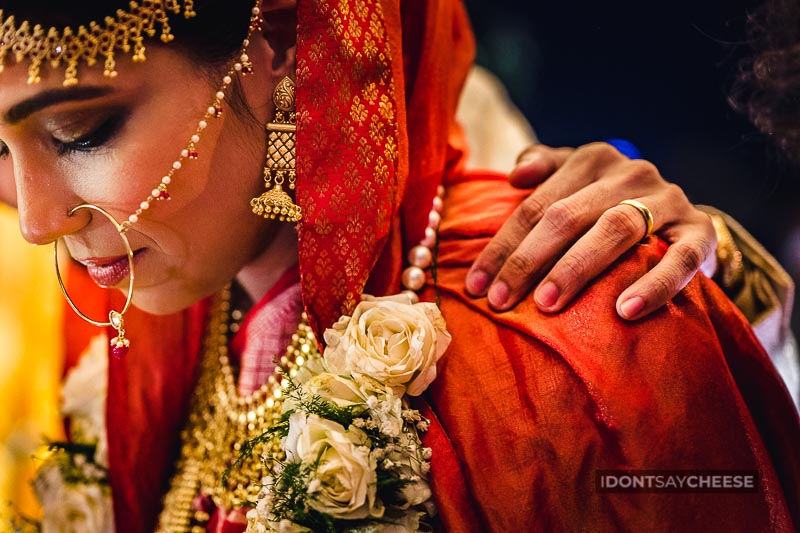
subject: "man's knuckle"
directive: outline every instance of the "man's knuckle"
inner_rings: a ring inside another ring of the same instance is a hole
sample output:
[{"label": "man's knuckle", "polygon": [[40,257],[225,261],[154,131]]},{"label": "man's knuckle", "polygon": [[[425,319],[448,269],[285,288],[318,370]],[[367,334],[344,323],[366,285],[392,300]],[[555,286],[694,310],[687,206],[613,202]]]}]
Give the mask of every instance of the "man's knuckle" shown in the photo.
[{"label": "man's knuckle", "polygon": [[627,162],[626,167],[626,175],[631,182],[639,184],[647,182],[654,182],[661,179],[658,169],[652,162],[641,159],[637,159]]},{"label": "man's knuckle", "polygon": [[481,253],[475,263],[476,266],[484,270],[491,270],[496,271],[501,266],[508,256],[512,255],[514,248],[509,239],[501,234],[498,234],[487,246]]},{"label": "man's knuckle", "polygon": [[600,161],[607,161],[617,157],[621,157],[621,155],[614,147],[607,143],[601,142],[593,142],[582,146],[576,150],[574,157],[581,161],[587,161],[591,160]]},{"label": "man's knuckle", "polygon": [[621,242],[626,241],[633,237],[637,238],[644,234],[645,229],[643,219],[639,213],[624,206],[618,206],[608,210],[603,214],[598,222],[598,229],[603,235],[614,242]]},{"label": "man's knuckle", "polygon": [[672,277],[665,273],[654,276],[650,283],[651,285],[651,292],[654,300],[665,301],[670,298],[674,291],[676,284]]},{"label": "man's knuckle", "polygon": [[673,183],[667,184],[665,192],[669,205],[676,206],[682,206],[691,205],[683,189],[679,186]]},{"label": "man's knuckle", "polygon": [[685,272],[692,272],[697,270],[706,259],[706,254],[702,251],[707,248],[702,240],[697,245],[686,243],[679,243],[675,244],[676,248],[675,252],[681,268]]},{"label": "man's knuckle", "polygon": [[559,280],[559,285],[563,288],[564,292],[572,292],[573,288],[577,286],[582,286],[586,278],[590,260],[589,255],[585,253],[576,251],[572,251],[563,258],[559,263],[553,277]]},{"label": "man's knuckle", "polygon": [[536,265],[535,260],[529,255],[522,253],[514,253],[508,257],[504,265],[502,274],[506,280],[513,281],[528,277],[534,272]]},{"label": "man's knuckle", "polygon": [[558,235],[563,235],[569,233],[581,220],[580,209],[574,202],[568,199],[564,199],[556,202],[549,206],[545,211],[542,219],[553,232]]},{"label": "man's knuckle", "polygon": [[516,215],[522,227],[529,231],[536,225],[541,218],[543,213],[547,209],[548,203],[545,199],[533,194],[526,199],[518,206]]}]

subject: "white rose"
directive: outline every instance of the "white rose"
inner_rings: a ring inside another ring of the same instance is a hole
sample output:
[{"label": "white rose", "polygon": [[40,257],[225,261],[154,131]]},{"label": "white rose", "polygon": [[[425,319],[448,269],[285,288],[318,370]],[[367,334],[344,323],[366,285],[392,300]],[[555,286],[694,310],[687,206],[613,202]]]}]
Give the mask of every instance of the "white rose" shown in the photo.
[{"label": "white rose", "polygon": [[288,462],[302,461],[297,449],[299,437],[304,430],[307,424],[307,416],[305,412],[301,411],[296,411],[290,415],[289,422],[289,430],[287,435],[283,440],[283,446]]},{"label": "white rose", "polygon": [[352,317],[343,317],[324,333],[324,337],[328,346],[324,354],[326,366],[334,373],[369,376],[404,393],[414,396],[421,394],[436,377],[436,364],[450,343],[451,338],[447,331],[444,319],[435,304],[425,302],[412,304],[404,294],[390,297],[376,298],[365,296],[355,309]]},{"label": "white rose", "polygon": [[272,527],[280,533],[313,533],[311,529],[297,524],[287,519],[283,519],[278,524],[270,523]]},{"label": "white rose", "polygon": [[369,517],[382,517],[383,505],[377,498],[377,488],[376,461],[370,457],[366,434],[352,426],[348,431],[338,423],[312,415],[307,416],[303,413],[294,413],[290,419],[290,433],[285,442],[285,449],[288,457],[291,449],[292,458],[306,465],[318,464],[313,479],[320,481],[309,486],[314,489],[309,499],[309,505],[318,511],[339,519],[361,519]]},{"label": "white rose", "polygon": [[317,396],[333,403],[339,408],[350,407],[358,405],[366,405],[367,397],[361,389],[356,381],[339,375],[328,373],[323,373],[313,377],[302,387],[309,396]]},{"label": "white rose", "polygon": [[381,533],[409,533],[421,531],[420,524],[420,518],[426,514],[422,512],[416,511],[412,509],[403,514],[401,517],[393,519],[393,524],[385,526],[381,531]]},{"label": "white rose", "polygon": [[109,489],[96,483],[68,484],[64,482],[59,465],[55,462],[47,462],[38,470],[34,485],[34,489],[43,509],[42,522],[42,533],[110,533],[114,531],[113,512]]},{"label": "white rose", "polygon": [[303,365],[298,368],[297,373],[293,379],[294,382],[298,384],[303,385],[315,375],[325,372],[324,363],[323,358],[316,354],[310,356]]},{"label": "white rose", "polygon": [[416,506],[430,499],[432,495],[429,485],[424,479],[418,479],[415,481],[411,482],[404,486],[401,490],[405,503],[405,505],[401,507]]},{"label": "white rose", "polygon": [[268,533],[269,529],[268,528],[266,517],[264,517],[255,509],[251,509],[246,513],[247,525],[245,533]]},{"label": "white rose", "polygon": [[359,376],[351,378],[325,372],[313,377],[303,387],[305,393],[309,396],[316,396],[331,402],[341,408],[363,406],[363,410],[359,410],[355,413],[359,415],[365,410],[369,408],[371,416],[381,431],[388,436],[395,437],[401,432],[403,424],[401,398],[395,395],[391,387],[386,386],[367,376]]},{"label": "white rose", "polygon": [[311,529],[305,527],[297,524],[287,519],[282,520],[278,522],[269,521],[267,516],[259,514],[255,509],[251,509],[246,515],[247,521],[247,528],[245,533],[267,533],[275,531],[282,533],[313,533]]}]

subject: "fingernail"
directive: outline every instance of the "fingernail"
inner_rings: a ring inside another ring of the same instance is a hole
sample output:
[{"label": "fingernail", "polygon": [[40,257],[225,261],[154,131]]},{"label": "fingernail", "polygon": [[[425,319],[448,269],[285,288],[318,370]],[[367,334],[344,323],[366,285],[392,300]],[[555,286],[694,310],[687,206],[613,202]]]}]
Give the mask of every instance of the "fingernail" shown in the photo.
[{"label": "fingernail", "polygon": [[544,283],[537,289],[534,297],[537,303],[542,307],[548,308],[553,306],[556,302],[559,296],[559,289],[552,281],[548,281]]},{"label": "fingernail", "polygon": [[643,298],[639,296],[635,296],[628,299],[620,305],[620,313],[623,318],[630,319],[634,318],[645,306],[645,302]]},{"label": "fingernail", "polygon": [[496,308],[504,308],[509,298],[509,290],[507,285],[503,282],[499,282],[492,285],[488,293],[488,300],[491,305]]},{"label": "fingernail", "polygon": [[468,273],[466,280],[466,288],[468,293],[475,296],[482,295],[486,290],[489,280],[489,275],[484,271],[480,270],[476,270]]},{"label": "fingernail", "polygon": [[521,166],[530,164],[539,160],[543,157],[539,152],[534,152],[532,153],[527,153],[523,155],[517,163],[516,166]]}]

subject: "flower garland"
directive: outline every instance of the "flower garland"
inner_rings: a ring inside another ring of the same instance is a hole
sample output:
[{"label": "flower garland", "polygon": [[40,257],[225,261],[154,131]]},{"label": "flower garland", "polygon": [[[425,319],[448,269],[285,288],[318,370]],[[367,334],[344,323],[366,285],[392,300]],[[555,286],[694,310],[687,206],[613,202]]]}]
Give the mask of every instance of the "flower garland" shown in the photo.
[{"label": "flower garland", "polygon": [[[253,481],[262,487],[255,505],[248,513],[247,533],[326,531],[416,531],[430,529],[429,520],[435,513],[427,480],[432,452],[421,444],[419,433],[427,430],[430,422],[408,406],[407,397],[421,395],[436,377],[436,365],[452,339],[437,305],[419,302],[413,292],[379,298],[365,295],[351,316],[343,316],[324,335],[327,347],[323,355],[310,357],[294,376],[285,375],[281,421],[259,436],[243,444],[239,462],[262,442],[278,437],[281,441],[280,461],[265,457],[266,462],[276,465],[265,479]],[[53,452],[38,470],[34,486],[45,512],[39,528],[46,531],[115,531],[107,466],[105,412],[107,373],[107,340],[103,334],[93,340],[75,368],[68,375],[64,385],[62,414],[70,419],[71,443],[52,443]]]},{"label": "flower garland", "polygon": [[428,430],[429,423],[417,410],[409,409],[406,396],[420,395],[436,377],[436,364],[451,341],[444,319],[435,304],[417,302],[415,295],[403,294],[380,298],[365,296],[351,316],[344,316],[323,334],[328,347],[321,358],[309,361],[296,377],[288,381],[282,421],[253,441],[280,436],[285,457],[264,480],[256,507],[248,513],[248,533],[327,531],[416,531],[430,528],[426,521],[435,513],[427,480],[431,450],[422,446],[418,432]]},{"label": "flower garland", "polygon": [[94,337],[80,358],[78,365],[67,374],[62,390],[62,415],[69,420],[71,442],[49,442],[50,453],[39,467],[33,483],[34,491],[43,508],[43,517],[35,529],[48,532],[67,532],[80,531],[110,533],[115,531],[107,466],[107,443],[105,419],[105,404],[107,388],[108,342],[106,335],[102,334]]}]

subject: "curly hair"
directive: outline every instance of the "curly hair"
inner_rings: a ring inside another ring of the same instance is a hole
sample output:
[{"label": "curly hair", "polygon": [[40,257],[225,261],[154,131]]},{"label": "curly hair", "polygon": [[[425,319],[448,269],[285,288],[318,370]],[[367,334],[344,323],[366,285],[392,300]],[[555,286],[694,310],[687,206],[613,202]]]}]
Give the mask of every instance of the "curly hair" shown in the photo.
[{"label": "curly hair", "polygon": [[753,50],[752,54],[742,60],[738,67],[737,78],[732,87],[729,99],[734,108],[748,116],[754,125],[773,140],[778,147],[793,161],[800,162],[800,0],[769,0],[748,17],[748,34]]}]

